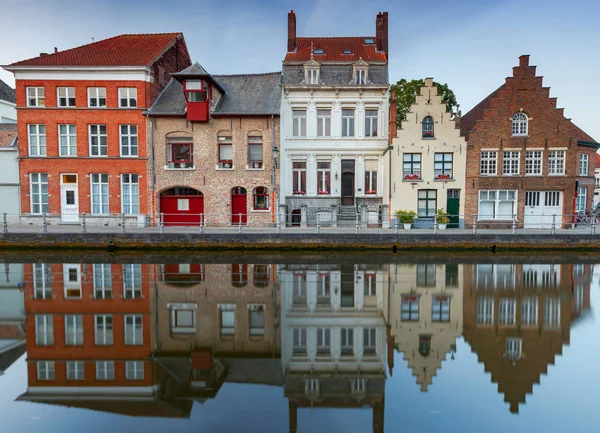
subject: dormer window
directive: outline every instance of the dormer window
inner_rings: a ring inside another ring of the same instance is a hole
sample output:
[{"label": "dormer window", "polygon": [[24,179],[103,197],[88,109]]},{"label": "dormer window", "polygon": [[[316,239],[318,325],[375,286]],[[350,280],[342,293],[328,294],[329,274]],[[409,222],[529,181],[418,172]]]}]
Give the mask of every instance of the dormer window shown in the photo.
[{"label": "dormer window", "polygon": [[348,55],[352,54],[352,51],[350,49],[345,49],[344,51],[343,49],[343,53],[344,55]]},{"label": "dormer window", "polygon": [[365,44],[370,45],[374,44],[374,38],[365,38],[364,41]]},{"label": "dormer window", "polygon": [[527,115],[521,112],[519,112],[513,115],[512,122],[512,136],[527,136],[528,132],[528,119]]},{"label": "dormer window", "polygon": [[306,80],[307,84],[318,84],[319,82],[319,68],[307,68],[306,71]]},{"label": "dormer window", "polygon": [[367,84],[367,70],[365,69],[356,69],[354,73],[354,76],[355,84]]},{"label": "dormer window", "polygon": [[324,50],[322,49],[314,49],[313,53],[316,55],[322,55],[324,54]]},{"label": "dormer window", "polygon": [[208,83],[202,80],[185,80],[185,97],[188,102],[206,102],[208,99]]}]

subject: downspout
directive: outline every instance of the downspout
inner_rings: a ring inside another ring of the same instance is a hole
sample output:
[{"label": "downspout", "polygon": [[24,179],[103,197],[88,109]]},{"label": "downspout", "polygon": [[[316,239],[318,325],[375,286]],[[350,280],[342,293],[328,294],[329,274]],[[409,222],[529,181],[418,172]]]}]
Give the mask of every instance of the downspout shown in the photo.
[{"label": "downspout", "polygon": [[154,123],[152,119],[148,117],[150,124],[150,130],[149,137],[151,145],[150,161],[151,167],[151,218],[154,223],[155,221],[155,186],[156,182],[155,163],[154,165],[155,159],[155,151],[153,135]]},{"label": "downspout", "polygon": [[388,148],[389,152],[388,175],[388,220],[391,222],[393,211],[391,208],[392,190],[392,179],[391,175],[392,169],[392,158],[393,140],[397,135],[397,111],[396,94],[394,89],[392,92],[390,105],[389,110],[389,120],[390,124],[389,133],[389,141]]},{"label": "downspout", "polygon": [[274,116],[272,113],[271,117],[272,137],[272,162],[271,185],[272,185],[271,210],[272,224],[275,224],[275,218],[277,205],[276,198],[276,190],[275,192],[276,184],[276,163],[275,140],[275,133]]}]

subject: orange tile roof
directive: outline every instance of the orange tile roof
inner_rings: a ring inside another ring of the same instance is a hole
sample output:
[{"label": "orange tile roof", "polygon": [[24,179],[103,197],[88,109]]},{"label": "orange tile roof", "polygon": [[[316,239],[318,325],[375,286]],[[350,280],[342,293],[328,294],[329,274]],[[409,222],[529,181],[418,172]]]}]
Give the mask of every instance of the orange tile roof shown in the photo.
[{"label": "orange tile roof", "polygon": [[11,124],[4,124],[0,125],[0,147],[10,147],[14,140],[17,134],[17,124]]},{"label": "orange tile roof", "polygon": [[596,167],[600,168],[600,154],[596,153]]},{"label": "orange tile roof", "polygon": [[9,66],[149,66],[170,46],[177,37],[182,37],[182,33],[165,33],[161,34],[125,34],[74,48],[49,54],[34,58],[13,63]]},{"label": "orange tile roof", "polygon": [[[365,62],[374,61],[388,62],[386,53],[376,51],[376,37],[366,36],[367,37],[300,37],[296,39],[297,46],[296,51],[287,53],[284,62],[301,61],[306,61],[310,60],[312,50],[322,49],[325,54],[314,54],[314,58],[317,62],[336,61],[342,61],[355,62],[362,58]],[[365,38],[373,38],[374,44],[365,44]],[[351,54],[343,54],[344,50],[351,50]]]}]

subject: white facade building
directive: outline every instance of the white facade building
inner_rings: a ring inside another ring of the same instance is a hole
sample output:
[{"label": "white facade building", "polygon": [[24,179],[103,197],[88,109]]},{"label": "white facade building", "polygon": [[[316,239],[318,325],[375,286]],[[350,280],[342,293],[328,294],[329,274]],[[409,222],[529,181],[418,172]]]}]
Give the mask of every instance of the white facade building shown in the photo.
[{"label": "white facade building", "polygon": [[16,123],[16,101],[15,90],[13,89],[1,80],[0,81],[0,123]]},{"label": "white facade building", "polygon": [[280,204],[287,212],[287,224],[315,223],[317,217],[322,221],[354,220],[356,212],[360,212],[363,224],[378,224],[382,221],[383,189],[383,155],[388,145],[389,103],[389,86],[387,52],[387,12],[377,15],[377,37],[338,37],[332,38],[296,37],[296,18],[292,10],[288,17],[288,51],[283,64],[283,94],[281,112],[281,171]]},{"label": "white facade building", "polygon": [[18,159],[19,155],[18,148],[17,127],[16,123],[0,124],[0,218],[2,213],[7,213],[7,219],[15,219],[20,212],[19,164]]}]

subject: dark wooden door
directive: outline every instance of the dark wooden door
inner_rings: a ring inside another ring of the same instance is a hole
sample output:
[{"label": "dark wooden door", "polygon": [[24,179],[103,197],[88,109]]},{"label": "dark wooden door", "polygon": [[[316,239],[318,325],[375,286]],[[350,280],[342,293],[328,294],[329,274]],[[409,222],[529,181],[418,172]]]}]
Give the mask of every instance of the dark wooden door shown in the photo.
[{"label": "dark wooden door", "polygon": [[342,160],[341,192],[341,205],[354,205],[354,197],[355,185],[354,160]]},{"label": "dark wooden door", "polygon": [[245,188],[237,187],[232,189],[231,204],[232,202],[232,225],[240,225],[240,217],[241,219],[241,224],[246,226],[247,222],[246,192]]},{"label": "dark wooden door", "polygon": [[446,211],[449,216],[449,222],[447,226],[449,228],[458,228],[459,224],[460,196],[460,189],[448,189],[447,196],[447,200]]}]

